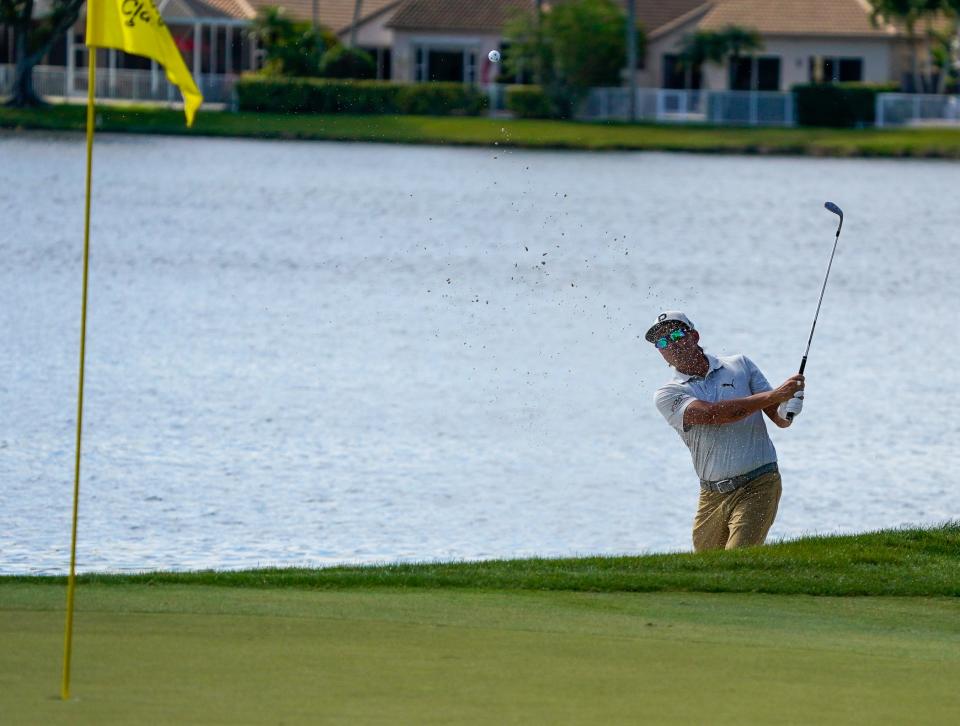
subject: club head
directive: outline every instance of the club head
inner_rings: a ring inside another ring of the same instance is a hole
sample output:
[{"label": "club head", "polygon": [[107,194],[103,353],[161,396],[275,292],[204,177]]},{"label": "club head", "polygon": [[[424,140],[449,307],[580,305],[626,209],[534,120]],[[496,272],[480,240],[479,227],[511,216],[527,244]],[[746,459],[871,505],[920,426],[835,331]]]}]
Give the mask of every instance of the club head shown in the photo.
[{"label": "club head", "polygon": [[823,205],[827,210],[839,216],[842,222],[843,218],[843,212],[838,205],[832,202],[828,201]]}]

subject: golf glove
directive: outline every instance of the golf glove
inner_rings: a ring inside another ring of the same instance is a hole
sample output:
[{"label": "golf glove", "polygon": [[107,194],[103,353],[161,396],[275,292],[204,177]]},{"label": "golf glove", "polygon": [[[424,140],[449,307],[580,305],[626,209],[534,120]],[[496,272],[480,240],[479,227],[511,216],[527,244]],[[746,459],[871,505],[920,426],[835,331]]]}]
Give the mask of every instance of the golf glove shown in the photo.
[{"label": "golf glove", "polygon": [[781,418],[788,419],[788,414],[792,413],[794,418],[802,411],[804,396],[804,391],[800,390],[789,400],[781,404],[778,408],[778,414]]}]

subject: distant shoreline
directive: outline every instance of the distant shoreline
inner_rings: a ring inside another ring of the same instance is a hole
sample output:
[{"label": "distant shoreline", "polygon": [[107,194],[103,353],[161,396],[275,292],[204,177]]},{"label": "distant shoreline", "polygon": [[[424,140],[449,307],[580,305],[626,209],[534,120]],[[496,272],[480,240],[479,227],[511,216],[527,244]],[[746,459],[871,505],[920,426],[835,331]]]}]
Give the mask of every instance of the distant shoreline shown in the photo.
[{"label": "distant shoreline", "polygon": [[[98,105],[99,132],[290,140],[339,141],[589,151],[661,151],[753,155],[778,155],[823,157],[960,159],[960,128],[834,129],[801,127],[780,128],[685,125],[663,125],[503,119],[480,117],[289,115],[200,111],[194,128],[187,128],[181,111],[138,106]],[[20,110],[0,106],[0,129],[82,131],[85,127],[85,106],[61,104],[40,109]]]}]

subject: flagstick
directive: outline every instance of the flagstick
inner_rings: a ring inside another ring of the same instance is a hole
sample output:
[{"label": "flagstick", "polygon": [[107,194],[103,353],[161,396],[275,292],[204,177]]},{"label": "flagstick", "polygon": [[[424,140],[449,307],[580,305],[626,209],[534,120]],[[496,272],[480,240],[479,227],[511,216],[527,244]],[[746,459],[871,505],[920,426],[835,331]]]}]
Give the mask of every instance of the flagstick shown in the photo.
[{"label": "flagstick", "polygon": [[89,64],[88,85],[88,98],[86,128],[86,189],[84,231],[82,296],[78,398],[74,484],[70,570],[68,581],[63,673],[61,696],[63,700],[70,699],[70,673],[74,603],[77,531],[80,474],[82,421],[84,393],[85,344],[86,330],[91,196],[92,180],[92,152],[95,121],[94,109],[96,74],[96,56],[97,48],[93,48],[90,56],[93,61]]}]

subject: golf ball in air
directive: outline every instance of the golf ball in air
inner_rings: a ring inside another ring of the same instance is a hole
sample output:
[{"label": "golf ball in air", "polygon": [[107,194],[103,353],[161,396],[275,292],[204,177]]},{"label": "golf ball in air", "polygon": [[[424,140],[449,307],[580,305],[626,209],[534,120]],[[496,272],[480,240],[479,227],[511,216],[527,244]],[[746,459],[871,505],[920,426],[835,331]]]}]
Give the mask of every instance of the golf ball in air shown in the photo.
[{"label": "golf ball in air", "polygon": [[491,50],[488,55],[488,59],[493,63],[498,63],[501,57],[500,52],[496,50]]}]

